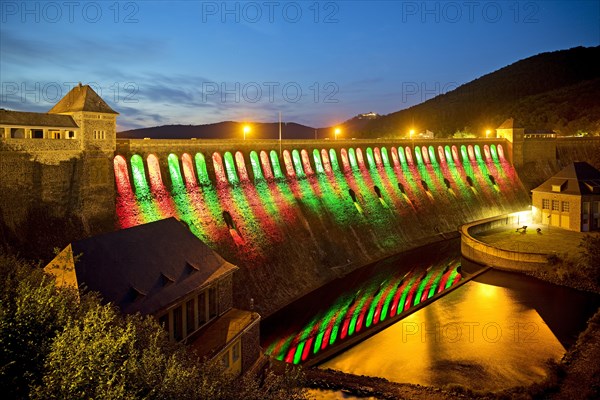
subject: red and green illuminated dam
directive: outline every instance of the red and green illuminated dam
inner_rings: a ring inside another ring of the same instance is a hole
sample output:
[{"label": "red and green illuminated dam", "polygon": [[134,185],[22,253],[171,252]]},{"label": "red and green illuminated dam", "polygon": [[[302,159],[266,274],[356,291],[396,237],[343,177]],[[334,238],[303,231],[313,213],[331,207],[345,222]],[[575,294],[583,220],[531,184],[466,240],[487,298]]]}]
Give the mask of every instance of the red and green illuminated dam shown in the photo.
[{"label": "red and green illuminated dam", "polygon": [[[437,240],[463,223],[521,209],[528,205],[528,196],[513,167],[505,158],[507,143],[503,140],[474,140],[468,141],[329,141],[279,141],[131,140],[117,142],[114,170],[118,195],[116,203],[119,228],[124,228],[172,216],[184,221],[197,236],[225,258],[241,268],[234,279],[236,302],[249,305],[251,297],[257,310],[266,317],[292,301],[339,276],[378,260]],[[335,337],[340,337],[389,313],[400,276],[388,287],[381,287],[375,298],[364,290],[349,307],[363,314],[360,326],[350,318],[347,327],[339,326]],[[431,265],[427,274],[416,271],[402,281],[403,289],[424,286],[412,304],[452,283],[456,277],[444,276],[456,270],[455,265],[441,274],[449,264],[445,261],[439,265]],[[317,329],[313,341],[320,341],[322,346],[332,339],[332,327],[326,340],[327,326],[322,324],[301,333],[302,338]],[[290,341],[299,345],[302,340],[295,338]],[[391,295],[387,310],[382,307]]]}]

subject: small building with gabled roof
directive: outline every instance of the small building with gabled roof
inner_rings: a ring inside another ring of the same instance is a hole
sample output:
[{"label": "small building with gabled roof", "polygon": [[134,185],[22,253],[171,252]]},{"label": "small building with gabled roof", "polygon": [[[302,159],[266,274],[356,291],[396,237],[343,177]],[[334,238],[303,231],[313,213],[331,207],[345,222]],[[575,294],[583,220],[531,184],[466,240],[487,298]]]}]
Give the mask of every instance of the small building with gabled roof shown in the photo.
[{"label": "small building with gabled roof", "polygon": [[[90,86],[79,84],[74,87],[56,104],[46,113],[26,112],[6,110],[0,110],[0,139],[4,139],[7,144],[11,144],[11,138],[18,142],[18,148],[27,149],[30,143],[35,149],[40,148],[40,141],[33,142],[28,139],[68,139],[76,141],[71,143],[81,150],[97,150],[107,152],[113,152],[116,147],[116,119],[118,115]],[[68,150],[74,146],[67,146]]]},{"label": "small building with gabled roof", "polygon": [[124,314],[138,313],[155,316],[167,331],[172,341],[186,341],[202,356],[221,359],[231,373],[237,374],[248,369],[259,356],[259,326],[260,317],[256,312],[233,309],[232,276],[238,268],[223,259],[200,240],[181,222],[173,218],[158,221],[110,233],[92,237],[69,244],[56,258],[45,267],[45,271],[55,276],[57,284],[100,293],[104,302],[115,304]]},{"label": "small building with gabled roof", "polygon": [[532,212],[533,222],[545,224],[579,232],[596,231],[600,230],[600,171],[586,162],[576,162],[569,165],[537,187],[532,190]]}]

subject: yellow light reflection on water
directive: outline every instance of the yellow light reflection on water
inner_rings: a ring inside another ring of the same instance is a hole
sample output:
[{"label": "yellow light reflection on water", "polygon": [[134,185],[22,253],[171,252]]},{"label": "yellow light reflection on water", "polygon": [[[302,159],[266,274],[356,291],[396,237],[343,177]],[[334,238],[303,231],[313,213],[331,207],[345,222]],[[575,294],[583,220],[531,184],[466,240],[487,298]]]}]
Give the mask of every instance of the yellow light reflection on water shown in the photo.
[{"label": "yellow light reflection on water", "polygon": [[510,289],[471,281],[462,287],[329,361],[321,366],[355,374],[383,377],[391,381],[438,386],[455,383],[476,389],[498,390],[519,385],[525,385],[543,379],[546,359],[559,359],[566,351],[537,312],[520,302]]}]

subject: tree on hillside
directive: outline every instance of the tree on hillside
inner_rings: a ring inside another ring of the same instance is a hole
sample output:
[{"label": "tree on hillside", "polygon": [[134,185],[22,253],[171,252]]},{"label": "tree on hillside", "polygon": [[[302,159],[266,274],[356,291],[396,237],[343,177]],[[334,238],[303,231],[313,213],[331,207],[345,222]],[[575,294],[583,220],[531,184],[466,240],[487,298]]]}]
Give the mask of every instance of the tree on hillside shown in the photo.
[{"label": "tree on hillside", "polygon": [[44,359],[50,348],[53,336],[72,318],[77,318],[79,313],[88,303],[84,301],[79,303],[75,291],[65,290],[57,297],[53,280],[45,275],[41,269],[10,256],[0,256],[0,389],[4,395],[13,398],[27,397],[29,387],[41,383]]}]

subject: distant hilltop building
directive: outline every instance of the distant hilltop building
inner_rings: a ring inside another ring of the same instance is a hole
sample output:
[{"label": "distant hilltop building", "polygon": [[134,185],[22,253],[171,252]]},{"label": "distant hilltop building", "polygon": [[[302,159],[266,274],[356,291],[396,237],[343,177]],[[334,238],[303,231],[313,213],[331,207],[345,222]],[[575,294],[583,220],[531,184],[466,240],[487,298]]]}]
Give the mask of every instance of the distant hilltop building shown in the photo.
[{"label": "distant hilltop building", "polygon": [[380,115],[374,112],[369,112],[367,113],[360,114],[356,117],[359,119],[377,119]]},{"label": "distant hilltop building", "polygon": [[116,144],[116,120],[118,113],[111,108],[89,85],[84,85],[80,83],[70,91],[51,109],[46,113],[24,112],[20,111],[0,110],[0,138],[11,139],[45,139],[68,140],[76,142],[79,146],[65,146],[66,150],[76,149],[89,150],[114,151]]},{"label": "distant hilltop building", "polygon": [[417,139],[434,139],[434,132],[433,132],[429,130],[425,130],[424,132],[420,132],[414,135],[414,138]]}]

